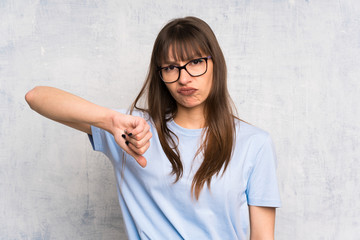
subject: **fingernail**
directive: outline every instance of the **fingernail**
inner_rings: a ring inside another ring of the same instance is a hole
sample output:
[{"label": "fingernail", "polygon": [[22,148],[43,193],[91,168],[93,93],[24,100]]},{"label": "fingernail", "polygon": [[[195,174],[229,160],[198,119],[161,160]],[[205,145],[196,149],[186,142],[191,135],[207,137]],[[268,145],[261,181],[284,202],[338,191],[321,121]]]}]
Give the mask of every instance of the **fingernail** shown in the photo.
[{"label": "fingernail", "polygon": [[128,136],[132,136],[132,133],[128,133]]},{"label": "fingernail", "polygon": [[120,135],[125,139],[126,139],[126,135],[124,134]]},{"label": "fingernail", "polygon": [[129,141],[125,141],[126,145],[129,145]]}]

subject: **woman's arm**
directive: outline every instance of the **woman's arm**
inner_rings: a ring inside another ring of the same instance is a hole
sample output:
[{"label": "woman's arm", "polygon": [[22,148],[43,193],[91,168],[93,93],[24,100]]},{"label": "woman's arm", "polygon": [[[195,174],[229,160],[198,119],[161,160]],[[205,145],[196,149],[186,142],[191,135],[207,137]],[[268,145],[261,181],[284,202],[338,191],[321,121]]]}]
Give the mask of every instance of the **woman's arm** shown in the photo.
[{"label": "woman's arm", "polygon": [[275,217],[275,208],[271,207],[267,207],[249,206],[250,224],[250,240],[272,240],[274,239]]},{"label": "woman's arm", "polygon": [[[26,94],[25,98],[31,108],[40,114],[55,121],[59,122],[84,132],[91,134],[91,125],[101,128],[111,133],[114,137],[118,145],[137,160],[140,165],[146,167],[146,159],[142,156],[148,148],[150,143],[149,141],[152,135],[150,131],[150,127],[143,118],[122,114],[113,110],[99,106],[67,92],[51,87],[35,87]],[[122,136],[126,130],[131,136],[126,136],[127,144]]]}]

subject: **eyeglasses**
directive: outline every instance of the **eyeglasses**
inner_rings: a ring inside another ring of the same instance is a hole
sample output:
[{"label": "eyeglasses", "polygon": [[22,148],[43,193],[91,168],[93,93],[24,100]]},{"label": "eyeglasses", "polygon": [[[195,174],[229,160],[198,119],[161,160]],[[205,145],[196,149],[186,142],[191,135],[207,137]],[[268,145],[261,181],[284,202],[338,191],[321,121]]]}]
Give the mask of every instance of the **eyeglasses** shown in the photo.
[{"label": "eyeglasses", "polygon": [[173,83],[179,80],[181,71],[183,69],[185,69],[188,74],[193,77],[197,77],[202,75],[206,73],[207,71],[208,63],[208,59],[211,59],[211,56],[207,56],[209,57],[206,57],[194,59],[182,66],[179,66],[169,65],[165,67],[160,67],[158,68],[159,74],[162,80],[166,83]]}]

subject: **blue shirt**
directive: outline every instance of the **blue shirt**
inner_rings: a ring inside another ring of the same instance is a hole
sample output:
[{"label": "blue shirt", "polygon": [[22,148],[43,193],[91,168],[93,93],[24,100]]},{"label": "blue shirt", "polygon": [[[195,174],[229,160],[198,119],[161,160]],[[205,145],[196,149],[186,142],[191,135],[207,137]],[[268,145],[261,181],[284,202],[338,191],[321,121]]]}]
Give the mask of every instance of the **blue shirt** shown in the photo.
[{"label": "blue shirt", "polygon": [[[202,129],[184,129],[173,121],[168,122],[168,127],[180,138],[178,147],[184,169],[182,178],[174,184],[174,176],[171,175],[172,167],[161,147],[156,130],[152,122],[148,120],[153,136],[150,141],[150,147],[143,156],[147,159],[147,166],[143,168],[129,155],[118,146],[111,134],[101,129],[92,126],[92,135],[90,139],[94,149],[103,152],[111,161],[115,170],[119,200],[129,239],[233,239],[245,239],[248,233],[249,221],[248,205],[276,207],[281,206],[276,177],[276,159],[269,134],[249,124],[236,120],[236,141],[232,158],[224,174],[212,178],[210,190],[206,186],[202,189],[198,202],[191,197],[191,185],[193,177],[201,163],[201,153],[194,159],[201,142]],[[142,113],[136,112],[132,114],[143,116]]]}]

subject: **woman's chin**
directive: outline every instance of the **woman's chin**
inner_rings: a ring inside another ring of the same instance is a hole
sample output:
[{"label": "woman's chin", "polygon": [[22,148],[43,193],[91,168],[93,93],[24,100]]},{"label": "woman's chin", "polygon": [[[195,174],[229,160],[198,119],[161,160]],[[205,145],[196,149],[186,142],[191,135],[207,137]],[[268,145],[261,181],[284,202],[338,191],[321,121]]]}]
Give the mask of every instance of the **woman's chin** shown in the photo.
[{"label": "woman's chin", "polygon": [[178,103],[178,107],[179,107],[189,110],[198,108],[202,108],[203,107],[203,103],[197,102],[185,102],[181,103]]}]

